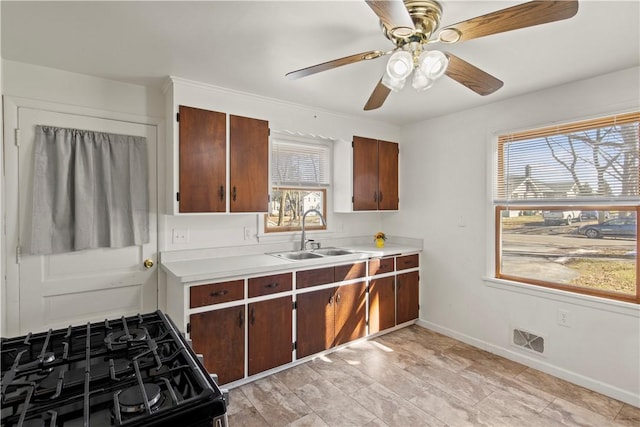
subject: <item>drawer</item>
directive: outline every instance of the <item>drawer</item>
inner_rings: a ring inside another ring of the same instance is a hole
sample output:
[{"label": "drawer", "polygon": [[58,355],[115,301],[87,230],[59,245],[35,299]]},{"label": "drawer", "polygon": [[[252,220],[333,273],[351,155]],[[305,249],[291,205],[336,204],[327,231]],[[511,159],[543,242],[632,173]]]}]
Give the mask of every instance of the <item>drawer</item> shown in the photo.
[{"label": "drawer", "polygon": [[369,260],[369,270],[368,275],[370,276],[387,273],[394,271],[394,257],[389,257],[387,258],[377,258]]},{"label": "drawer", "polygon": [[415,255],[400,256],[396,258],[396,269],[399,270],[414,268],[419,266],[419,254],[413,254]]},{"label": "drawer", "polygon": [[210,284],[194,286],[190,288],[190,308],[193,308],[243,299],[244,297],[244,279]]},{"label": "drawer", "polygon": [[284,273],[275,275],[252,278],[248,279],[248,293],[249,298],[272,294],[280,292],[283,292],[292,290],[292,273]]},{"label": "drawer", "polygon": [[346,265],[335,266],[335,271],[334,280],[337,282],[359,278],[364,277],[366,273],[365,269],[366,263],[364,262],[355,263]]},{"label": "drawer", "polygon": [[325,284],[332,283],[334,282],[334,267],[319,268],[319,269],[299,271],[296,274],[296,286],[298,289],[303,288]]}]

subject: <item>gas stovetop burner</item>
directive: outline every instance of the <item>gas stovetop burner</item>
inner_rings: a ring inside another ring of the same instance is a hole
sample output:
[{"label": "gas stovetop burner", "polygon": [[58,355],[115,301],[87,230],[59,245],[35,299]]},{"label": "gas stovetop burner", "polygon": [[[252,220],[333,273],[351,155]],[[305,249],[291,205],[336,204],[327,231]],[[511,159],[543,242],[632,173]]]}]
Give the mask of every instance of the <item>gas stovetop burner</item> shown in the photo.
[{"label": "gas stovetop burner", "polygon": [[[145,398],[140,387],[138,386],[133,386],[122,391],[118,396],[120,410],[124,413],[142,413],[145,409]],[[157,384],[151,383],[143,383],[144,390],[149,406],[152,410],[161,405],[163,398],[161,389]]]},{"label": "gas stovetop burner", "polygon": [[105,337],[105,344],[125,344],[129,342],[134,342],[143,341],[148,338],[148,334],[146,329],[131,328],[126,331],[121,331],[110,333]]}]

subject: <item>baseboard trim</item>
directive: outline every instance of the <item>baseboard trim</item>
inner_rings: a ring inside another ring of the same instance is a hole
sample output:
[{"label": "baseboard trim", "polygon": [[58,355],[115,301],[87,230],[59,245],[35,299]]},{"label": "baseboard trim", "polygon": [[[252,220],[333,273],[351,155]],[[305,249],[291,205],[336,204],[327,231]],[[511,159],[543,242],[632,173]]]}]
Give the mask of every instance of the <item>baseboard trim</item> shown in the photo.
[{"label": "baseboard trim", "polygon": [[551,364],[543,360],[523,354],[517,352],[512,349],[498,346],[490,343],[442,326],[434,323],[419,319],[416,324],[427,329],[437,332],[476,347],[554,376],[626,403],[636,407],[640,407],[640,396],[628,391],[603,382]]}]

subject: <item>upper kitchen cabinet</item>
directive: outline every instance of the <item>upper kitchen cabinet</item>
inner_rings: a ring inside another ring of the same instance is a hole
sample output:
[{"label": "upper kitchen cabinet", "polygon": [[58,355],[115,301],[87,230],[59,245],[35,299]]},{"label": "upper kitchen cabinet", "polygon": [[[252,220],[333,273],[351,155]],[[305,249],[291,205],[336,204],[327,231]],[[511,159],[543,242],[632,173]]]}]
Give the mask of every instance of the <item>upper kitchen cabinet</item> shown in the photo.
[{"label": "upper kitchen cabinet", "polygon": [[230,120],[230,212],[264,212],[268,211],[269,193],[269,146],[268,142],[269,134],[269,129],[267,121],[231,115]]},{"label": "upper kitchen cabinet", "polygon": [[222,113],[184,106],[179,106],[179,213],[210,212],[226,212],[225,190],[226,186],[226,115]]},{"label": "upper kitchen cabinet", "polygon": [[362,137],[354,136],[351,146],[338,145],[335,149],[334,164],[335,177],[334,204],[336,212],[398,210],[398,161],[399,147],[397,143]]},{"label": "upper kitchen cabinet", "polygon": [[[269,192],[268,183],[269,129],[267,121],[238,116],[180,105],[179,110],[178,122],[179,132],[179,193],[177,197],[179,213],[230,213],[267,212]],[[227,163],[229,168],[227,175]]]}]

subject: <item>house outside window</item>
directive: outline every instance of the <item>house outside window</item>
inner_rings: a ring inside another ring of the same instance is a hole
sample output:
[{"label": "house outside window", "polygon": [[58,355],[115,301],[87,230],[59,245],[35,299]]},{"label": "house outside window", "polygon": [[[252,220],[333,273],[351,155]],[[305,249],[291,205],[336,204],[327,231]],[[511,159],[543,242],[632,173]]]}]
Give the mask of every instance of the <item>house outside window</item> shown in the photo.
[{"label": "house outside window", "polygon": [[[301,230],[301,219],[304,213],[312,209],[320,211],[326,221],[327,201],[327,193],[330,187],[331,157],[332,140],[326,138],[305,136],[281,132],[272,134],[271,147],[271,182],[272,190],[268,213],[265,217],[264,229],[266,233],[277,232],[289,232]],[[311,212],[305,219],[305,230],[324,230],[328,227],[315,212]]]},{"label": "house outside window", "polygon": [[495,278],[629,302],[640,303],[637,220],[640,209],[639,147],[640,143],[640,113],[635,112],[603,118],[498,136],[494,189],[495,227]]}]

